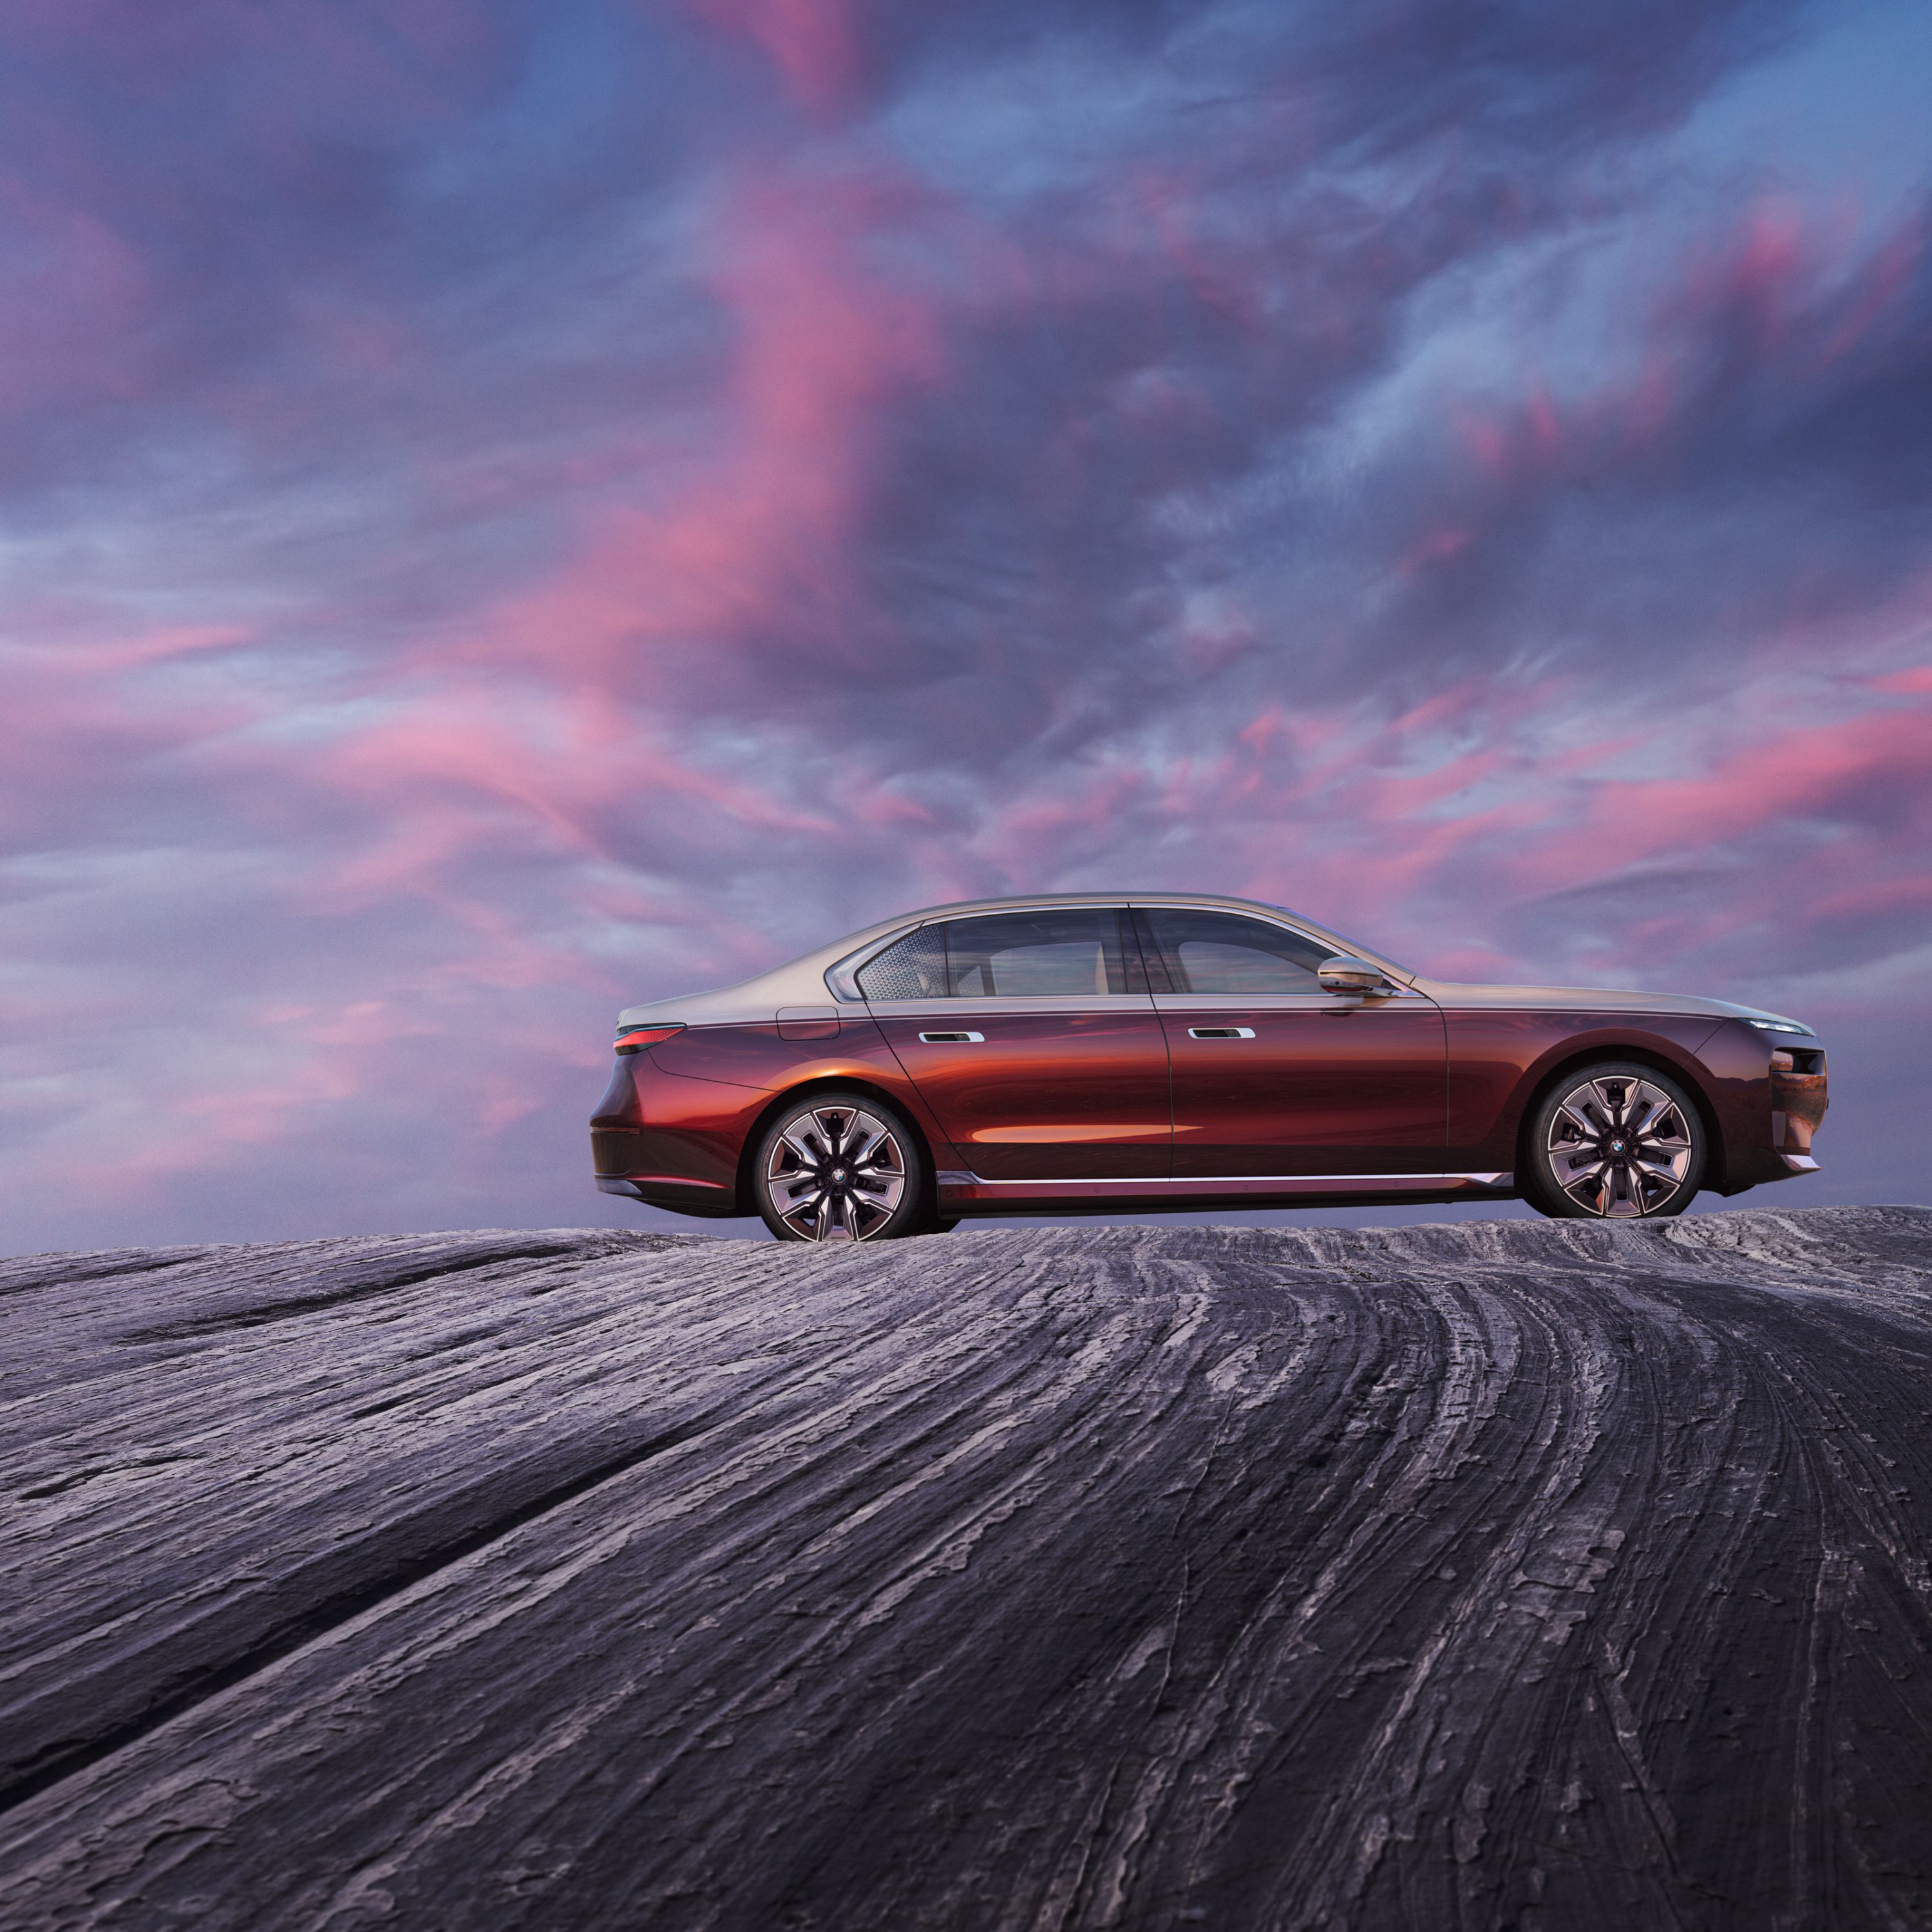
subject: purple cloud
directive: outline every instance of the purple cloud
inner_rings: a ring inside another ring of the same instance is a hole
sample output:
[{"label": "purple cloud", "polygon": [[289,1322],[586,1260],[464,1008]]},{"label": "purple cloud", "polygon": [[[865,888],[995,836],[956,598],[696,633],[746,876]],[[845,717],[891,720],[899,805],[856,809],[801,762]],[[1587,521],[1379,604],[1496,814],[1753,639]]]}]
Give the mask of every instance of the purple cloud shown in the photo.
[{"label": "purple cloud", "polygon": [[[1240,4],[896,8],[760,0],[254,9],[212,1],[170,15],[103,4],[14,10],[0,85],[12,150],[0,177],[0,481],[9,528],[0,644],[8,1076],[0,1124],[14,1246],[386,1226],[599,1220],[581,1136],[618,1004],[735,977],[898,907],[1000,890],[1186,884],[1289,900],[1441,973],[1688,987],[1796,1009],[1831,1027],[1840,1098],[1808,1199],[1922,1195],[1906,1132],[1922,1081],[1932,814],[1932,141],[1886,76],[1921,46],[1909,8],[1378,6],[1338,16]],[[1892,131],[1883,166],[1848,184],[1820,89],[1822,72]],[[1734,131],[1768,120],[1794,131],[1774,155]]]}]

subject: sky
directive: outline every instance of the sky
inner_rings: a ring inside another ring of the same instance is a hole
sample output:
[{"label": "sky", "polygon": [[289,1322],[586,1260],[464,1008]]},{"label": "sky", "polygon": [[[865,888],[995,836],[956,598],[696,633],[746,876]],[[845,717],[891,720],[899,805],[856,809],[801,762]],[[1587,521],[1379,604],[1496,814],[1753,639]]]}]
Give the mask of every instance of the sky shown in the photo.
[{"label": "sky", "polygon": [[1932,13],[1916,0],[1363,0],[1345,8],[1276,0],[13,0],[0,37],[0,1250],[488,1226],[706,1226],[595,1194],[585,1136],[620,1006],[734,981],[893,912],[956,898],[1036,890],[1195,888],[1288,903],[1433,976],[1696,992],[1797,1015],[1823,1036],[1834,1077],[1820,1175],[1746,1197],[1753,1206],[1928,1199],[1932,1042]]}]

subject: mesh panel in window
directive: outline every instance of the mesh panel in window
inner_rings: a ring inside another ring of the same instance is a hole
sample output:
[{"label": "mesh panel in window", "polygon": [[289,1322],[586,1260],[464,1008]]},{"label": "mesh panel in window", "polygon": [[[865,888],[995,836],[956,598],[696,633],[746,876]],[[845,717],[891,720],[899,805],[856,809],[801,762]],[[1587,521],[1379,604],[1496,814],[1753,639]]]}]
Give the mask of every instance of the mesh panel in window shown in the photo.
[{"label": "mesh panel in window", "polygon": [[869,1000],[888,1000],[944,997],[946,992],[944,927],[933,925],[920,928],[883,952],[860,970],[856,976],[860,991]]}]

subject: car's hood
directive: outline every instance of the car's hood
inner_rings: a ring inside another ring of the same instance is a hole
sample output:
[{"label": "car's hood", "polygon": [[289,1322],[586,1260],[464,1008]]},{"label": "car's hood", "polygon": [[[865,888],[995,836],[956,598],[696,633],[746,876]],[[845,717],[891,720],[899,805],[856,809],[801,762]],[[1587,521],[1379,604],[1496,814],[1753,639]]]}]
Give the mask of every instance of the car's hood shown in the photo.
[{"label": "car's hood", "polygon": [[1417,978],[1414,988],[1448,1010],[1526,1010],[1540,1011],[1625,1012],[1708,1016],[1713,1018],[1783,1019],[1784,1016],[1744,1004],[1704,997],[1606,988],[1467,984]]}]

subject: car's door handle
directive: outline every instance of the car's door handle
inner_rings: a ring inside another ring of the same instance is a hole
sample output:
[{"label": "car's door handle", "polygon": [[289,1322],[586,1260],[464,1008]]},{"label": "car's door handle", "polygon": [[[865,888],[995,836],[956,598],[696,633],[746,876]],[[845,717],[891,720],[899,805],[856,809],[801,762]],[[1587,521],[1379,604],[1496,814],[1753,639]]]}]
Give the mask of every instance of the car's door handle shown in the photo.
[{"label": "car's door handle", "polygon": [[919,1036],[920,1041],[928,1043],[982,1043],[985,1036],[980,1032],[968,1030],[922,1032]]},{"label": "car's door handle", "polygon": [[1197,1040],[1235,1039],[1252,1040],[1257,1036],[1252,1028],[1237,1027],[1192,1027],[1188,1029],[1190,1036]]}]

